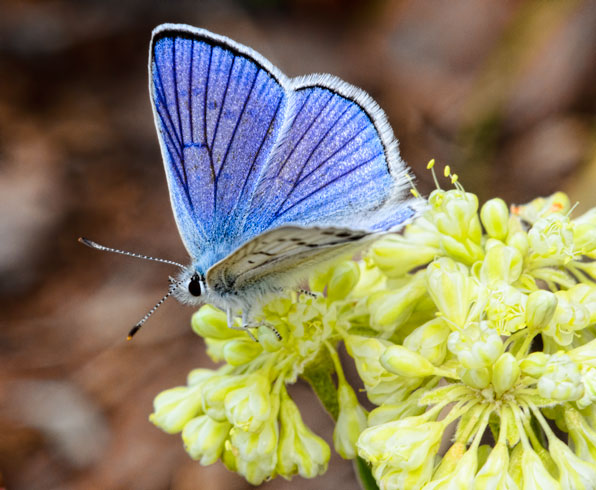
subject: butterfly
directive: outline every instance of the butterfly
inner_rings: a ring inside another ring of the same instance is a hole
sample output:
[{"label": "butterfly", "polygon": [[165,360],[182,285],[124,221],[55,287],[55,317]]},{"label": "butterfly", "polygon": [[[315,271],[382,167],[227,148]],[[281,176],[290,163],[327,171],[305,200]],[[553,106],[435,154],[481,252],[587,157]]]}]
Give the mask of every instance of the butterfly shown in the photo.
[{"label": "butterfly", "polygon": [[[344,254],[354,253],[385,232],[399,228],[416,215],[420,206],[416,200],[403,200],[410,181],[385,114],[367,93],[333,76],[318,74],[289,78],[255,50],[203,29],[179,24],[163,24],[153,30],[150,47],[149,84],[152,105],[175,222],[192,262],[171,282],[170,293],[183,303],[194,305],[209,302],[227,311],[228,326],[232,327],[235,315],[242,310],[242,326],[250,326],[252,309],[268,296],[293,286],[316,266]],[[148,315],[132,331],[138,329]]]}]

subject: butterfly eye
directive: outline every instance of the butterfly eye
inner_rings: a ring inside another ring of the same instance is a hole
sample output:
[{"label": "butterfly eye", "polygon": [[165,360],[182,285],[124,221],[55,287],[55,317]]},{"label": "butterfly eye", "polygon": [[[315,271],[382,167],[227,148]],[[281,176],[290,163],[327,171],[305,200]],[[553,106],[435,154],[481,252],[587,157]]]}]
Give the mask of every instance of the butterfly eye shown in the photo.
[{"label": "butterfly eye", "polygon": [[195,275],[191,279],[188,285],[188,290],[191,295],[196,297],[201,296],[202,292],[202,286],[201,281],[199,277]]}]

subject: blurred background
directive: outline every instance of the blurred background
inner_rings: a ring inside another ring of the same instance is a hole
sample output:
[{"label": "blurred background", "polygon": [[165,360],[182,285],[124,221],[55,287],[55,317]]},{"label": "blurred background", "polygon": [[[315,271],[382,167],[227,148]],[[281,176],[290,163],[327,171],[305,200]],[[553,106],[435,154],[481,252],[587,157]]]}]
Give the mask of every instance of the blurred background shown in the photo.
[{"label": "blurred background", "polygon": [[[80,234],[108,245],[184,262],[188,261],[172,217],[147,90],[147,57],[151,28],[163,22],[183,22],[224,34],[261,52],[290,76],[314,72],[330,72],[368,91],[383,106],[400,141],[402,155],[416,173],[420,190],[427,194],[434,186],[425,166],[431,157],[457,172],[466,189],[479,194],[481,201],[497,195],[517,204],[562,188],[583,210],[596,205],[596,3],[592,0],[529,1],[437,0],[219,0],[167,1],[147,0],[5,1],[0,1],[0,467],[2,485],[12,490],[81,489],[245,489],[251,486],[219,464],[204,468],[186,456],[179,437],[166,435],[147,422],[154,396],[162,390],[183,383],[190,368],[211,366],[200,339],[188,328],[192,310],[170,301],[160,309],[133,342],[125,342],[126,333],[166,290],[171,267],[93,251],[75,242]],[[266,489],[358,489],[350,464],[333,455],[327,475],[317,480],[276,480],[262,485]],[[330,441],[332,425],[307,387],[299,382],[292,391],[308,425]]]}]

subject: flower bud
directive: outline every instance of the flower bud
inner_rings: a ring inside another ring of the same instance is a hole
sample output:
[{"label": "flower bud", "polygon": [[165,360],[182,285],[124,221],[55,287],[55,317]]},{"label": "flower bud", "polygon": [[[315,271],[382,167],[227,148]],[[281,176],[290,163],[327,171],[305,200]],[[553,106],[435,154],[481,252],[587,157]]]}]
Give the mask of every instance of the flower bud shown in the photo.
[{"label": "flower bud", "polygon": [[333,267],[332,273],[327,286],[327,297],[332,301],[342,300],[348,296],[359,280],[360,272],[358,265],[353,261],[344,261]]},{"label": "flower bud", "polygon": [[528,297],[526,305],[526,323],[529,328],[536,329],[541,329],[547,326],[551,320],[555,312],[558,301],[556,296],[552,292],[544,290],[539,290],[531,293]]},{"label": "flower bud", "polygon": [[441,252],[438,248],[427,245],[423,242],[413,241],[399,235],[387,235],[373,244],[370,250],[370,256],[375,265],[388,277],[401,277],[411,270],[430,262]]},{"label": "flower bud", "polygon": [[[251,484],[256,486],[271,478],[275,471],[275,467],[277,460],[277,456],[275,451],[254,459],[248,459],[237,457],[235,461],[236,467],[236,471],[246,479]],[[243,438],[249,441],[246,445],[251,448],[257,445],[256,437],[261,433],[254,433],[239,431],[233,434],[240,436],[235,438],[232,447],[236,444],[244,444]],[[272,431],[268,431],[266,437],[263,438],[261,442],[268,447],[273,449],[276,441]]]},{"label": "flower bud", "polygon": [[366,257],[357,263],[359,267],[359,280],[351,292],[351,296],[357,298],[363,298],[368,297],[371,293],[385,288],[386,281],[386,277],[380,269],[374,263],[370,257]]},{"label": "flower bud", "polygon": [[480,272],[480,279],[487,284],[492,284],[497,281],[503,281],[510,284],[516,281],[520,277],[523,266],[523,258],[520,252],[515,248],[504,245],[500,242],[496,242],[494,246],[487,246],[487,250]]},{"label": "flower bud", "polygon": [[584,370],[582,374],[582,381],[584,385],[584,392],[583,397],[576,401],[578,408],[583,409],[593,404],[596,400],[596,368],[591,367]]},{"label": "flower bud", "polygon": [[202,404],[204,412],[216,421],[222,422],[226,420],[225,408],[224,401],[228,393],[236,389],[243,387],[246,380],[247,376],[243,375],[224,375],[215,375],[202,384],[202,393],[203,397]]},{"label": "flower bud", "polygon": [[421,416],[419,417],[410,417],[369,428],[363,431],[359,438],[357,443],[359,455],[373,465],[383,463],[396,469],[412,471],[423,466],[426,461],[432,460],[438,451],[445,427],[445,423],[441,421],[437,422],[428,422]]},{"label": "flower bud", "polygon": [[270,392],[271,386],[267,377],[257,373],[253,373],[246,378],[242,386],[228,392],[225,396],[224,401],[225,412],[226,418],[235,426],[245,431],[256,432],[270,416],[272,407]]},{"label": "flower bud", "polygon": [[279,408],[279,399],[276,395],[272,400],[271,417],[262,425],[258,431],[252,432],[233,427],[230,431],[230,445],[235,458],[236,471],[245,477],[250,484],[258,485],[274,474],[277,458],[277,450],[279,435],[277,416]]},{"label": "flower bud", "polygon": [[260,343],[248,338],[247,339],[241,338],[228,340],[223,347],[223,355],[226,362],[231,365],[236,366],[247,364],[263,352],[263,348]]},{"label": "flower bud", "polygon": [[356,457],[356,442],[360,434],[367,426],[367,416],[366,412],[359,403],[353,390],[346,381],[340,381],[338,388],[339,413],[333,434],[333,438],[335,449],[344,459],[352,459]]},{"label": "flower bud", "polygon": [[573,234],[568,217],[558,214],[553,214],[546,217],[539,219],[528,232],[528,236],[531,248],[534,254],[542,258],[548,258],[552,262],[554,259],[558,265],[563,265],[573,258],[575,252],[573,240]]},{"label": "flower bud", "polygon": [[593,489],[596,482],[596,465],[592,462],[584,461],[574,454],[568,446],[556,437],[549,437],[548,450],[559,471],[559,481],[563,490],[586,490]]},{"label": "flower bud", "polygon": [[550,356],[542,352],[535,352],[530,354],[520,362],[520,368],[522,373],[531,377],[538,378],[544,374],[548,360],[550,359]]},{"label": "flower bud", "polygon": [[297,406],[286,393],[282,393],[279,418],[280,428],[279,444],[277,450],[277,464],[276,471],[287,479],[296,474],[306,478],[313,478],[325,472],[330,456],[330,450],[325,441],[311,431],[303,422]]},{"label": "flower bud", "polygon": [[521,255],[525,257],[529,250],[530,246],[529,240],[527,235],[528,234],[522,231],[519,231],[514,233],[509,236],[506,243],[510,247],[517,249]]},{"label": "flower bud", "polygon": [[395,392],[395,384],[399,377],[391,374],[381,365],[380,358],[388,346],[393,345],[388,341],[382,339],[367,337],[356,335],[348,335],[345,339],[345,343],[348,353],[354,359],[357,371],[364,384],[367,396],[372,403],[379,405],[383,403],[391,393]]},{"label": "flower bud", "polygon": [[519,378],[520,373],[520,369],[516,359],[511,353],[504,353],[498,358],[493,367],[492,372],[492,385],[498,397],[513,387]]},{"label": "flower bud", "polygon": [[204,338],[210,338],[222,340],[239,336],[240,332],[229,328],[227,324],[226,314],[220,310],[210,305],[206,304],[200,308],[197,312],[193,314],[191,321],[191,325],[194,332],[198,335]]},{"label": "flower bud", "polygon": [[414,396],[413,394],[408,397],[405,400],[393,403],[384,403],[371,411],[368,416],[368,426],[373,426],[383,424],[391,421],[401,419],[412,416],[423,414],[426,409],[418,404],[419,396]]},{"label": "flower bud", "polygon": [[190,386],[194,386],[204,382],[211,377],[217,374],[217,372],[211,369],[203,368],[198,368],[190,371],[187,377],[187,384]]},{"label": "flower bud", "polygon": [[584,255],[593,253],[596,248],[596,223],[586,223],[584,224],[577,224],[573,229],[574,243],[577,250]]},{"label": "flower bud", "polygon": [[474,476],[476,474],[478,463],[478,451],[476,447],[472,446],[459,459],[452,471],[437,479],[437,476],[434,476],[434,480],[427,486],[433,490],[450,490],[454,489],[461,490],[465,490],[469,489],[473,482]]},{"label": "flower bud", "polygon": [[258,343],[262,348],[266,352],[270,353],[279,351],[283,345],[283,334],[279,333],[282,335],[282,339],[279,338],[273,330],[273,329],[266,325],[262,325],[258,327],[257,332]]},{"label": "flower bud", "polygon": [[432,207],[431,215],[436,226],[441,233],[463,240],[469,238],[479,243],[481,234],[477,213],[478,207],[478,198],[473,194],[457,190],[452,190],[444,193],[440,203],[440,207],[435,205],[439,202],[428,200]]},{"label": "flower bud", "polygon": [[596,323],[596,286],[585,284],[581,284],[578,284],[570,288],[566,291],[569,301],[575,303],[580,304],[588,310],[589,314],[589,323]]},{"label": "flower bud", "polygon": [[582,415],[583,414],[567,405],[564,410],[564,419],[569,433],[570,443],[574,449],[575,454],[584,460],[596,463],[596,432]]},{"label": "flower bud", "polygon": [[495,198],[486,202],[481,209],[480,215],[482,223],[488,235],[493,238],[503,241],[506,239],[508,232],[509,210],[505,202],[499,198]]},{"label": "flower bud", "polygon": [[206,415],[202,415],[189,421],[184,427],[182,434],[185,449],[193,460],[200,460],[200,465],[209,465],[215,463],[222,454],[226,440],[228,436],[231,424],[227,422],[219,422],[215,421]]},{"label": "flower bud", "polygon": [[509,452],[506,444],[499,442],[494,446],[484,464],[475,476],[474,483],[472,487],[475,490],[485,489],[488,490],[498,490],[507,488],[505,483],[507,472],[506,470],[509,464]]},{"label": "flower bud", "polygon": [[421,377],[430,376],[437,373],[437,368],[424,357],[400,345],[392,345],[385,350],[380,360],[382,365],[390,372],[405,377]]},{"label": "flower bud", "polygon": [[488,387],[491,382],[491,372],[489,368],[484,367],[482,368],[462,368],[458,369],[458,373],[463,383],[473,388],[481,390]]},{"label": "flower bud", "polygon": [[564,346],[570,345],[573,340],[576,331],[581,330],[589,325],[591,317],[591,312],[584,306],[572,301],[567,291],[558,291],[554,294],[557,298],[557,305],[553,317],[547,326],[543,329],[543,333],[553,338],[559,345]]},{"label": "flower bud", "polygon": [[448,347],[451,352],[456,355],[464,368],[478,368],[487,367],[493,364],[503,351],[503,344],[500,336],[496,330],[492,328],[488,322],[482,322],[478,323],[472,323],[462,330],[453,332],[449,335],[448,342]]},{"label": "flower bud", "polygon": [[445,320],[441,318],[437,318],[427,322],[414,330],[411,334],[407,336],[403,343],[404,347],[413,352],[417,352],[434,365],[440,365],[445,359],[447,348],[447,339],[451,331]]},{"label": "flower bud", "polygon": [[187,422],[197,415],[201,413],[201,385],[192,387],[177,387],[161,392],[154,400],[154,412],[150,415],[149,420],[158,427],[168,433],[173,434],[181,431]]},{"label": "flower bud", "polygon": [[557,353],[550,358],[546,365],[544,374],[540,378],[537,385],[540,396],[560,401],[572,401],[577,400],[582,397],[584,389],[580,373],[576,364],[571,360],[567,354]]},{"label": "flower bud", "polygon": [[440,244],[445,253],[469,265],[481,259],[484,253],[481,245],[482,230],[477,213],[478,207],[478,201],[475,195],[458,190],[449,191],[434,191],[429,198],[430,211],[425,215],[437,228],[440,233]]},{"label": "flower bud", "polygon": [[524,447],[521,458],[521,468],[523,484],[522,489],[559,489],[560,487],[559,483],[552,477],[540,458],[533,450],[528,447]]},{"label": "flower bud", "polygon": [[416,275],[400,288],[395,290],[378,291],[370,295],[367,304],[371,317],[371,326],[376,329],[384,331],[397,328],[409,318],[418,301],[425,295],[426,291],[422,273]]},{"label": "flower bud", "polygon": [[[508,284],[504,281],[497,281],[485,290],[486,297],[486,301],[484,308],[485,313],[490,325],[494,325],[494,328],[500,333],[509,334],[526,327],[525,320],[525,309],[527,297],[519,289]],[[479,301],[478,305],[483,304]]]},{"label": "flower bud", "polygon": [[427,267],[426,272],[427,289],[431,297],[439,310],[445,317],[456,325],[460,326],[464,325],[469,311],[472,300],[475,298],[475,286],[472,279],[468,273],[467,268],[449,258],[441,258],[436,260]]}]

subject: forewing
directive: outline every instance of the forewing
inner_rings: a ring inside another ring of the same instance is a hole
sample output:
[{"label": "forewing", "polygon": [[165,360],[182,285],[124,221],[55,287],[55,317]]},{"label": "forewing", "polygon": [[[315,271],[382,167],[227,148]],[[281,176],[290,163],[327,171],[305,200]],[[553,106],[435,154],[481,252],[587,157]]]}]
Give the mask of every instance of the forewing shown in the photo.
[{"label": "forewing", "polygon": [[266,60],[255,52],[224,37],[187,26],[166,24],[159,27],[153,33],[150,54],[150,91],[174,214],[183,240],[191,256],[196,258],[227,241],[233,242],[241,232],[258,179],[267,162],[285,116],[287,97],[283,84],[285,77]]},{"label": "forewing", "polygon": [[255,237],[209,269],[207,273],[207,285],[220,294],[236,293],[258,282],[262,286],[271,280],[269,287],[284,283],[284,277],[291,275],[295,276],[297,272],[305,272],[308,268],[328,259],[335,257],[343,251],[352,251],[364,246],[365,242],[376,236],[365,231],[342,228],[326,228],[316,227],[308,228],[297,226],[284,226],[266,232]]},{"label": "forewing", "polygon": [[[314,75],[292,81],[293,92],[286,122],[264,173],[259,182],[251,206],[251,226],[258,232],[287,223],[354,225],[354,220],[360,220],[356,225],[368,229],[388,229],[411,216],[414,212],[398,205],[389,211],[383,207],[389,202],[397,203],[401,189],[407,186],[405,167],[399,156],[397,143],[382,111],[366,93],[334,77],[326,75]],[[384,215],[376,212],[383,208]]]}]

